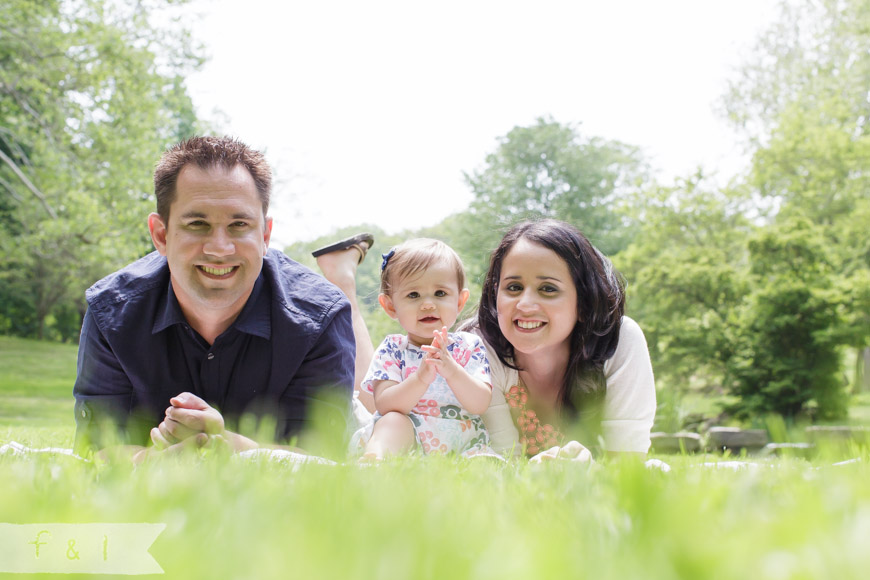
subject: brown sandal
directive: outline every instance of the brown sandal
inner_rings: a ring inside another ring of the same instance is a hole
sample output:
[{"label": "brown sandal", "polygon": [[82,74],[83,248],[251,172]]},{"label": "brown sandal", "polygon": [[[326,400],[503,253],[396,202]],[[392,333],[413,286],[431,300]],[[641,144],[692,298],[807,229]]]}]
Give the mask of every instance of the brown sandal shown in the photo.
[{"label": "brown sandal", "polygon": [[320,248],[312,252],[312,256],[316,258],[325,254],[351,248],[356,248],[360,253],[359,264],[363,261],[369,248],[372,247],[374,239],[372,234],[368,233],[362,233]]}]

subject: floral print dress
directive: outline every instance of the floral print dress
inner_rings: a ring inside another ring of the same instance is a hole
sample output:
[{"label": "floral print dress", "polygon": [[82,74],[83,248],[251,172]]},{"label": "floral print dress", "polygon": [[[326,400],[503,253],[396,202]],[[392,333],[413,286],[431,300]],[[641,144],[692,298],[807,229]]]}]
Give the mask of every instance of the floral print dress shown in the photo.
[{"label": "floral print dress", "polygon": [[[444,378],[439,373],[427,390],[408,415],[415,429],[419,449],[425,454],[438,453],[457,453],[465,456],[484,455],[498,456],[490,446],[488,433],[480,416],[471,414],[464,410]],[[383,380],[402,382],[413,374],[423,362],[425,352],[420,348],[411,344],[405,335],[388,335],[375,352],[373,359],[362,385],[368,392],[373,393],[373,382]],[[491,385],[490,373],[485,347],[481,339],[474,334],[459,332],[449,334],[448,352],[471,376]],[[351,451],[360,453],[371,436],[374,424],[380,417],[376,412],[371,422],[359,429],[351,438]]]},{"label": "floral print dress", "polygon": [[517,385],[511,386],[506,395],[506,399],[510,408],[512,416],[517,427],[520,445],[526,455],[531,456],[563,443],[564,438],[563,434],[550,424],[542,423],[534,410],[527,407],[529,397],[527,387],[520,381]]}]

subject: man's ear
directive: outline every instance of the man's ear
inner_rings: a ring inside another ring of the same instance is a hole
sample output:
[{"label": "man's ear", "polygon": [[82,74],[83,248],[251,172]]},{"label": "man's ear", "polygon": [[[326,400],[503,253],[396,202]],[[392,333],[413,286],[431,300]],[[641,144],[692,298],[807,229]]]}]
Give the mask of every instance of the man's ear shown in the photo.
[{"label": "man's ear", "polygon": [[155,213],[151,213],[148,217],[148,226],[152,241],[156,250],[162,255],[166,256],[166,226],[159,214]]},{"label": "man's ear", "polygon": [[270,217],[265,218],[264,238],[264,242],[265,248],[269,247],[271,236],[273,223],[273,219]]},{"label": "man's ear", "polygon": [[462,311],[470,295],[470,291],[466,288],[463,288],[459,294],[458,311]]},{"label": "man's ear", "polygon": [[393,319],[397,319],[397,314],[395,308],[391,299],[387,294],[381,293],[378,297],[378,301],[386,313]]}]

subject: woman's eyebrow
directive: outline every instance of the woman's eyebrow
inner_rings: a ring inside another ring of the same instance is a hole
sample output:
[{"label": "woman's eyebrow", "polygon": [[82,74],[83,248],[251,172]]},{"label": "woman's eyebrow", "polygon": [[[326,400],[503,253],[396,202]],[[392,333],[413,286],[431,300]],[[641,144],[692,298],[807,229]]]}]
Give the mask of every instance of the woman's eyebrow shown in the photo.
[{"label": "woman's eyebrow", "polygon": [[[562,279],[552,276],[536,276],[535,279],[540,280],[550,280],[558,282],[562,282]],[[502,280],[518,280],[522,279],[522,276],[516,275],[511,276],[504,276]]]}]

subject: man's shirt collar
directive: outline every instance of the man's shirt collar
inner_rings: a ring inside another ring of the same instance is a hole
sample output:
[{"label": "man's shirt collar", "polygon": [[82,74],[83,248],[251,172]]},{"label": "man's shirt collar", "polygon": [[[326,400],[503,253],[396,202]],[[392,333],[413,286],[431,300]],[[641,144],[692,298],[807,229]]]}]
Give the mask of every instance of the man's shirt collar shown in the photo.
[{"label": "man's shirt collar", "polygon": [[[271,323],[270,292],[265,288],[266,284],[264,272],[261,272],[255,283],[253,290],[241,312],[230,328],[266,339],[271,339]],[[152,334],[156,334],[174,325],[187,323],[170,281],[167,286],[166,299],[162,301],[162,306],[158,306],[158,311],[152,330]]]}]

